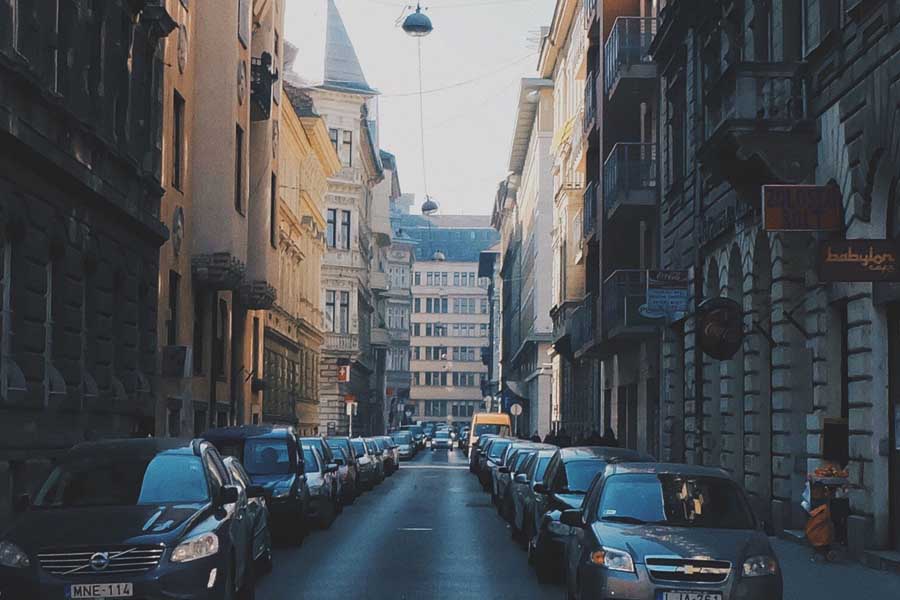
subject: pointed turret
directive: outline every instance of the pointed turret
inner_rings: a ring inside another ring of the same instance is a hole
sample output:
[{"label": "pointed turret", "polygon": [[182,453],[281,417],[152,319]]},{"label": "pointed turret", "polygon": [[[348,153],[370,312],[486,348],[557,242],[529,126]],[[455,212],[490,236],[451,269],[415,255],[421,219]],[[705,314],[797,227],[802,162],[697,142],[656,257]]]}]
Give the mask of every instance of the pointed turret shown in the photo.
[{"label": "pointed turret", "polygon": [[325,46],[323,88],[339,91],[360,93],[366,95],[374,95],[378,93],[369,86],[361,67],[356,52],[334,0],[327,0],[326,42]]}]

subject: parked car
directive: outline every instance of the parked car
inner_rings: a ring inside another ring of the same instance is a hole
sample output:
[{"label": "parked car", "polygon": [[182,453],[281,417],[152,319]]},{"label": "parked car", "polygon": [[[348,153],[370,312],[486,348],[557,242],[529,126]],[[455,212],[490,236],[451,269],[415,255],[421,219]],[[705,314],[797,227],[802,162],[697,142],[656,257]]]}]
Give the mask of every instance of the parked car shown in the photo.
[{"label": "parked car", "polygon": [[481,481],[481,472],[486,462],[486,457],[485,453],[491,441],[495,438],[501,437],[499,435],[491,434],[485,434],[477,441],[470,451],[470,472],[474,473]]},{"label": "parked car", "polygon": [[461,452],[468,453],[469,426],[463,426],[459,431],[457,439],[457,449]]},{"label": "parked car", "polygon": [[379,447],[375,439],[370,437],[368,438],[363,438],[370,455],[372,457],[375,464],[376,472],[376,478],[375,483],[380,484],[386,478],[385,467],[385,461],[384,452]]},{"label": "parked car", "polygon": [[316,447],[304,444],[303,449],[305,466],[310,492],[310,518],[322,528],[329,528],[337,516],[340,499],[337,472],[339,466],[335,463],[326,463],[324,458]]},{"label": "parked car", "polygon": [[230,456],[223,459],[224,463],[234,484],[239,486],[247,499],[247,511],[251,526],[252,536],[252,555],[257,571],[268,573],[272,567],[272,535],[269,524],[269,513],[265,498],[264,490],[259,486],[254,486],[240,462],[237,458]]},{"label": "parked car", "polygon": [[602,472],[609,463],[617,461],[650,462],[652,458],[630,449],[601,447],[573,447],[558,449],[549,463],[542,483],[534,485],[536,495],[533,508],[535,534],[528,545],[528,556],[535,568],[540,581],[547,581],[559,578],[563,571],[563,552],[570,529],[559,521],[563,511],[580,508],[586,493],[596,475]]},{"label": "parked car", "polygon": [[387,436],[379,436],[379,439],[383,441],[385,446],[385,455],[390,456],[391,468],[391,474],[397,471],[400,467],[400,454],[399,445],[391,437],[386,435]]},{"label": "parked car", "polygon": [[407,431],[396,431],[391,434],[391,437],[398,446],[400,460],[411,460],[416,454],[416,445],[411,433]]},{"label": "parked car", "polygon": [[505,451],[514,441],[512,438],[495,438],[489,441],[484,457],[484,464],[480,472],[481,481],[483,488],[487,491],[491,492],[493,498],[494,494],[493,489],[493,483],[496,477],[496,472],[501,465],[502,456]]},{"label": "parked car", "polygon": [[342,504],[352,504],[361,491],[360,478],[360,467],[349,438],[347,437],[327,437],[326,442],[333,452],[340,447],[344,452],[348,474],[346,483],[342,487]]},{"label": "parked car", "polygon": [[333,463],[334,456],[333,451],[324,437],[303,437],[298,439],[303,446],[310,446],[314,447],[319,451],[326,463]]},{"label": "parked car", "polygon": [[371,438],[380,452],[384,467],[384,473],[385,477],[392,475],[395,469],[394,455],[392,450],[385,438],[381,436],[378,436]]},{"label": "parked car", "polygon": [[251,483],[264,487],[274,532],[280,532],[286,538],[295,543],[301,543],[308,529],[307,514],[309,510],[309,493],[300,444],[292,428],[273,426],[241,426],[211,429],[202,436],[211,442],[222,455],[233,456],[239,460],[250,477]]},{"label": "parked car", "polygon": [[418,425],[405,425],[401,427],[401,431],[408,431],[412,434],[415,441],[418,449],[422,450],[425,446],[425,437],[424,432],[422,427]]},{"label": "parked car", "polygon": [[334,460],[337,467],[336,476],[339,481],[339,488],[341,492],[339,503],[341,506],[352,503],[353,499],[349,495],[349,490],[354,489],[355,485],[351,481],[352,470],[350,466],[348,457],[345,449],[341,446],[332,449],[335,456]]},{"label": "parked car", "polygon": [[583,509],[564,511],[561,522],[573,530],[566,549],[566,581],[569,598],[626,598],[636,600],[666,600],[688,598],[706,598],[718,600],[781,600],[783,593],[782,573],[778,560],[761,525],[755,518],[743,490],[721,469],[668,464],[627,463],[608,465],[602,477],[597,477],[586,498]]},{"label": "parked car", "polygon": [[511,479],[510,472],[513,462],[516,458],[521,450],[535,447],[536,443],[528,440],[513,440],[502,452],[499,459],[497,468],[492,471],[491,491],[492,501],[498,508],[500,507]]},{"label": "parked car", "polygon": [[355,456],[360,468],[360,489],[371,490],[378,482],[378,475],[377,462],[375,456],[370,453],[368,446],[362,438],[355,438],[350,440]]},{"label": "parked car", "polygon": [[[0,597],[13,599],[109,597],[227,599],[252,597],[254,584],[252,536],[247,494],[233,481],[217,449],[206,441],[163,438],[145,438],[82,443],[69,450],[52,470],[32,502],[23,496],[18,502],[19,516],[0,536]],[[254,487],[249,494],[255,497],[263,491]]]},{"label": "parked car", "polygon": [[542,482],[547,465],[555,453],[557,448],[539,450],[528,459],[522,470],[516,473],[511,484],[511,494],[513,501],[514,515],[511,527],[513,536],[517,537],[525,543],[531,540],[534,535],[534,519],[533,515],[536,493],[533,489],[535,485]]},{"label": "parked car", "polygon": [[439,449],[446,450],[451,450],[453,445],[452,440],[450,437],[449,431],[445,430],[441,430],[436,432],[432,440],[431,445],[432,452]]},{"label": "parked car", "polygon": [[513,480],[516,474],[523,472],[524,466],[530,457],[539,452],[539,447],[535,445],[522,445],[508,452],[506,464],[498,470],[498,491],[496,504],[498,512],[506,521],[512,525],[514,520]]}]

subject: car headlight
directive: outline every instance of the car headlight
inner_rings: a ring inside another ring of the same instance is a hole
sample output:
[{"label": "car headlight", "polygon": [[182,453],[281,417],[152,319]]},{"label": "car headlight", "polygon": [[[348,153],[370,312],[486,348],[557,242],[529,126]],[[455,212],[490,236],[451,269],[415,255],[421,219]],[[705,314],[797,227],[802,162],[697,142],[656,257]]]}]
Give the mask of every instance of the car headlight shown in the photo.
[{"label": "car headlight", "polygon": [[625,572],[635,572],[633,560],[630,554],[626,551],[605,547],[591,553],[590,559],[593,564],[604,567],[610,570]]},{"label": "car headlight", "polygon": [[755,577],[776,575],[778,571],[778,565],[777,560],[772,556],[762,555],[747,558],[743,564],[742,573],[744,577]]},{"label": "car headlight", "polygon": [[219,541],[218,536],[214,533],[206,533],[186,540],[180,543],[174,550],[171,557],[171,562],[181,563],[193,561],[215,555],[219,550]]},{"label": "car headlight", "polygon": [[30,560],[25,552],[18,546],[8,541],[0,541],[0,566],[15,568],[26,568],[30,566]]}]

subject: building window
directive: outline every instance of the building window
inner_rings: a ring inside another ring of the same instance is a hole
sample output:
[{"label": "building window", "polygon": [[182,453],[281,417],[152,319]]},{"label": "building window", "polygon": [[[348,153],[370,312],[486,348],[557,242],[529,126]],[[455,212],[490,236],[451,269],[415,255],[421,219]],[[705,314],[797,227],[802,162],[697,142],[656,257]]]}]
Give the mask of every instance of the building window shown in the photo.
[{"label": "building window", "polygon": [[203,372],[204,348],[204,320],[205,314],[202,294],[197,294],[194,301],[193,345],[192,357],[193,363],[193,371],[195,375],[201,375]]},{"label": "building window", "polygon": [[414,285],[418,286],[421,285],[421,272],[416,271],[414,274]]},{"label": "building window", "polygon": [[483,323],[481,324],[480,325],[480,335],[483,337],[488,335],[488,325]]},{"label": "building window", "polygon": [[447,298],[442,298],[440,299],[441,305],[441,313],[446,314],[450,311],[448,311],[449,305],[449,299]]},{"label": "building window", "polygon": [[432,272],[428,272],[427,275],[427,286],[433,286],[435,285],[434,280],[435,282],[434,273]]},{"label": "building window", "polygon": [[271,179],[270,206],[270,243],[273,248],[277,248],[277,239],[278,217],[277,213],[278,209],[278,197],[277,176],[272,172]]},{"label": "building window", "polygon": [[488,314],[488,300],[486,299],[481,299],[480,303],[481,307],[481,314]]},{"label": "building window", "polygon": [[333,290],[326,290],[325,315],[325,327],[326,331],[334,332],[335,330],[336,292]]},{"label": "building window", "polygon": [[327,243],[328,247],[334,248],[336,247],[337,233],[337,209],[327,209]]},{"label": "building window", "polygon": [[347,210],[343,210],[341,214],[341,225],[342,247],[349,250],[351,246],[350,242],[351,236],[351,212]]},{"label": "building window", "polygon": [[243,192],[243,156],[244,134],[243,130],[240,125],[236,125],[235,134],[235,154],[234,177],[234,205],[238,213],[244,215]]},{"label": "building window", "polygon": [[461,286],[460,285],[460,273],[458,272],[454,272],[453,275],[453,285],[457,287]]},{"label": "building window", "polygon": [[176,91],[173,92],[173,128],[172,151],[172,185],[177,189],[182,190],[183,164],[184,109],[185,105],[183,97]]},{"label": "building window", "polygon": [[349,331],[350,312],[349,299],[350,295],[348,291],[340,291],[339,322],[339,333],[348,333]]},{"label": "building window", "polygon": [[432,313],[433,311],[433,299],[429,297],[430,298],[426,298],[426,313]]},{"label": "building window", "polygon": [[172,346],[177,345],[178,341],[178,312],[180,289],[180,276],[175,270],[170,270],[169,275],[168,300],[169,317],[166,324],[167,329],[166,344]]},{"label": "building window", "polygon": [[180,437],[181,433],[180,413],[180,409],[172,409],[168,409],[167,422],[167,435],[170,437]]},{"label": "building window", "polygon": [[329,131],[329,138],[334,149],[336,154],[339,152],[338,145],[338,140],[339,134],[338,129],[330,128]]},{"label": "building window", "polygon": [[447,287],[448,286],[449,276],[448,272],[442,272],[441,275],[441,285],[445,287]]},{"label": "building window", "polygon": [[218,303],[218,310],[216,328],[216,340],[214,370],[217,376],[224,378],[226,374],[226,359],[228,319],[229,315],[227,302],[221,298]]},{"label": "building window", "polygon": [[414,301],[414,312],[416,313],[420,313],[421,311],[421,298],[415,298]]},{"label": "building window", "polygon": [[418,322],[413,325],[413,335],[416,336],[420,337],[421,335],[421,326]]},{"label": "building window", "polygon": [[345,166],[352,166],[352,131],[346,130],[342,132],[342,142],[340,152],[341,163]]},{"label": "building window", "polygon": [[202,409],[198,409],[194,411],[194,438],[200,438],[208,426],[207,421],[207,411]]},{"label": "building window", "polygon": [[260,321],[258,317],[253,317],[252,342],[251,374],[256,378],[260,378],[259,368],[260,370]]},{"label": "building window", "polygon": [[250,38],[250,11],[249,0],[238,0],[238,9],[239,13],[238,18],[238,37],[242,45],[247,49]]}]

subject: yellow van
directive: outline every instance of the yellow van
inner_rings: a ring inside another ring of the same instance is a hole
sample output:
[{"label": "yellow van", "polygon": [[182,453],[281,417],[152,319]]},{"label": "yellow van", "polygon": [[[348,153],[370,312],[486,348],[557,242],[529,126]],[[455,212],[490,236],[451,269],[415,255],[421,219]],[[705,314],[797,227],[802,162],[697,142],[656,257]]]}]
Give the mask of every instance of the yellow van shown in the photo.
[{"label": "yellow van", "polygon": [[511,424],[510,415],[503,413],[477,413],[473,415],[469,433],[469,442],[468,446],[470,450],[475,446],[480,436],[484,434],[494,434],[502,436],[509,436],[511,432]]}]

